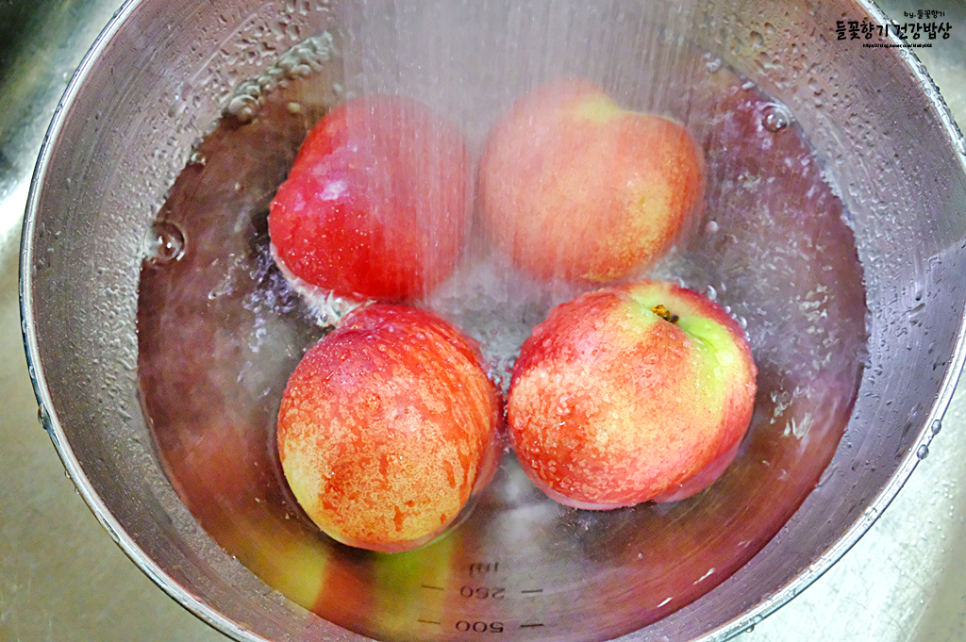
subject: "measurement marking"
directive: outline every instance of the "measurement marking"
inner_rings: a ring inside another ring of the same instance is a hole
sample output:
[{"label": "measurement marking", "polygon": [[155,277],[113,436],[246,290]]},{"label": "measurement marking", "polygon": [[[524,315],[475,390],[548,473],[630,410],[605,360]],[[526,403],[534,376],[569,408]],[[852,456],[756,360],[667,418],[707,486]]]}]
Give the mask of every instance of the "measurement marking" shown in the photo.
[{"label": "measurement marking", "polygon": [[499,573],[499,562],[495,562],[491,563],[487,562],[475,562],[468,565],[467,570],[471,578],[472,577],[492,573]]},{"label": "measurement marking", "polygon": [[520,628],[527,628],[542,627],[545,625],[542,623],[531,623],[529,624],[522,624],[521,623]]},{"label": "measurement marking", "polygon": [[418,619],[417,622],[428,624],[439,625],[442,623],[439,621],[435,621],[420,619]]},{"label": "measurement marking", "polygon": [[542,589],[535,589],[521,590],[520,592],[523,594],[527,594],[542,593],[544,589],[540,588]]},{"label": "measurement marking", "polygon": [[440,591],[444,590],[444,587],[422,584],[421,587],[427,589],[436,590],[440,590]]}]

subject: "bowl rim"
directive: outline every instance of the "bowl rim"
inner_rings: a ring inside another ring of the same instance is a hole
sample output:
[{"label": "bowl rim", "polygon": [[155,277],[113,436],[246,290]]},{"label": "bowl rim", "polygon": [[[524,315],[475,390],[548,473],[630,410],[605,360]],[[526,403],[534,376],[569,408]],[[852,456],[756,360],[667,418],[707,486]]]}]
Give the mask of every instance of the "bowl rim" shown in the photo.
[{"label": "bowl rim", "polygon": [[94,516],[124,553],[137,567],[172,599],[208,625],[221,632],[243,642],[256,640],[270,642],[239,625],[184,588],[144,551],[124,529],[99,496],[70,447],[66,445],[67,437],[56,413],[48,383],[44,375],[34,319],[35,307],[32,294],[33,276],[31,268],[34,256],[32,241],[34,237],[40,195],[51,159],[51,150],[63,127],[65,115],[94,64],[108,46],[124,22],[143,0],[125,0],[97,36],[77,67],[55,109],[41,145],[29,186],[21,235],[19,267],[19,295],[22,333],[29,375],[38,404],[38,416],[64,466],[67,475]]}]

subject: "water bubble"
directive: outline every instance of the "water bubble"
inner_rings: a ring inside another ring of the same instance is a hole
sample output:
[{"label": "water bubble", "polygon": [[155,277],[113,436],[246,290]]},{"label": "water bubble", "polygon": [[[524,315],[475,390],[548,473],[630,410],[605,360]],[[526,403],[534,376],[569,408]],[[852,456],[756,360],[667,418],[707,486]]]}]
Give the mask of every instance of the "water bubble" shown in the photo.
[{"label": "water bubble", "polygon": [[186,245],[186,240],[183,232],[177,225],[169,221],[158,221],[151,226],[145,236],[145,260],[154,265],[165,265],[179,260],[184,256]]},{"label": "water bubble", "polygon": [[934,436],[938,434],[941,430],[942,424],[941,420],[937,419],[932,422],[931,427],[931,434]]},{"label": "water bubble", "polygon": [[709,235],[715,234],[719,229],[719,224],[715,221],[709,221],[705,226],[705,233]]},{"label": "water bubble", "polygon": [[772,103],[766,106],[762,113],[762,124],[765,129],[771,132],[777,132],[789,126],[792,121],[791,115],[787,108],[779,104]]},{"label": "water bubble", "polygon": [[764,44],[764,40],[762,34],[756,31],[751,31],[749,35],[751,43],[754,48],[761,48]]},{"label": "water bubble", "polygon": [[258,101],[256,97],[245,93],[241,93],[231,98],[226,109],[227,113],[233,116],[243,123],[250,122],[258,112]]},{"label": "water bubble", "polygon": [[717,291],[712,285],[708,285],[705,289],[705,295],[710,301],[715,301],[717,297]]},{"label": "water bubble", "polygon": [[923,460],[927,457],[929,453],[929,449],[927,445],[923,444],[917,450],[916,455],[919,460]]}]

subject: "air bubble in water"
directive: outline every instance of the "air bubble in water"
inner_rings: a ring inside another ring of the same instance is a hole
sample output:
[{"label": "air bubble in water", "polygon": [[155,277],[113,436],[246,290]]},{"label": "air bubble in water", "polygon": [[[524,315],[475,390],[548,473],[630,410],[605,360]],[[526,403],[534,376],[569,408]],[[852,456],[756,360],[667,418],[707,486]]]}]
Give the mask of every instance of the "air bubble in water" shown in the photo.
[{"label": "air bubble in water", "polygon": [[145,260],[154,265],[165,265],[179,260],[184,256],[186,244],[184,233],[177,225],[169,221],[158,221],[151,226],[145,236]]},{"label": "air bubble in water", "polygon": [[766,106],[762,113],[762,124],[765,129],[771,132],[777,132],[788,127],[791,123],[791,115],[785,106],[773,103]]},{"label": "air bubble in water", "polygon": [[929,453],[929,449],[927,445],[923,444],[917,450],[916,454],[918,459],[921,460],[925,459]]},{"label": "air bubble in water", "polygon": [[[323,70],[336,54],[334,38],[330,33],[324,32],[299,43],[284,53],[275,64],[264,72],[257,78],[244,81],[236,87],[225,108],[226,115],[232,116],[242,123],[251,122],[260,111],[262,98],[273,91],[279,84],[289,80],[295,80]],[[298,33],[290,34],[297,26],[285,25],[286,33],[297,39]]]}]

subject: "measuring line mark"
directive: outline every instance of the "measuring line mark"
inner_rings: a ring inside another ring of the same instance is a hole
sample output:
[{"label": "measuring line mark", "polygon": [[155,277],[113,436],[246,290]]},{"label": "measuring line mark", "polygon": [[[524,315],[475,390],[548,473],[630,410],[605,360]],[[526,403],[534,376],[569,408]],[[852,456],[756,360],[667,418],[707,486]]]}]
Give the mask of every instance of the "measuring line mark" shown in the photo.
[{"label": "measuring line mark", "polygon": [[440,590],[440,591],[444,590],[444,587],[441,587],[432,585],[422,584],[421,587],[427,589],[436,590]]},{"label": "measuring line mark", "polygon": [[531,623],[529,624],[521,624],[519,628],[529,628],[542,627],[545,625],[542,623]]},{"label": "measuring line mark", "polygon": [[437,625],[440,625],[441,623],[440,621],[436,621],[421,619],[417,619],[417,622],[421,623]]},{"label": "measuring line mark", "polygon": [[536,589],[520,590],[521,594],[531,594],[542,593],[543,589],[541,587],[540,589]]}]

